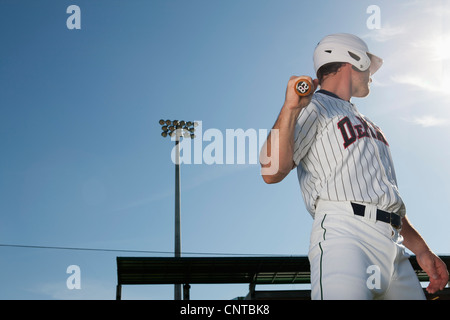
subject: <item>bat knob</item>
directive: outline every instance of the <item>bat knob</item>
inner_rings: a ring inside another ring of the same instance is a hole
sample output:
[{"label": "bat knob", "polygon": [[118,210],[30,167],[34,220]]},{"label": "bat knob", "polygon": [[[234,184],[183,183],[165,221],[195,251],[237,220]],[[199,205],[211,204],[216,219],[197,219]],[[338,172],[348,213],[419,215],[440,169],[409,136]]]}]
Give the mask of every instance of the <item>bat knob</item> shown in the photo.
[{"label": "bat knob", "polygon": [[312,93],[314,87],[311,81],[306,77],[300,77],[295,84],[295,90],[298,95],[302,97],[307,96]]}]

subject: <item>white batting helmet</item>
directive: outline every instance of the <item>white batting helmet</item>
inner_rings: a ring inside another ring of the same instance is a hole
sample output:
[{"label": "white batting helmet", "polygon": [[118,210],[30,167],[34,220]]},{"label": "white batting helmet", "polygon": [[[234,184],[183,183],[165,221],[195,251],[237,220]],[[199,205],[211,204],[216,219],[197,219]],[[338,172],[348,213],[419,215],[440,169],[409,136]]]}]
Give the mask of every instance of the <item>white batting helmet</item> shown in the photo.
[{"label": "white batting helmet", "polygon": [[365,71],[369,68],[372,75],[381,67],[383,60],[369,52],[367,44],[361,39],[355,35],[344,33],[339,33],[326,36],[319,42],[315,49],[313,59],[316,74],[320,67],[328,63],[335,62],[344,62],[349,63],[361,71]]}]

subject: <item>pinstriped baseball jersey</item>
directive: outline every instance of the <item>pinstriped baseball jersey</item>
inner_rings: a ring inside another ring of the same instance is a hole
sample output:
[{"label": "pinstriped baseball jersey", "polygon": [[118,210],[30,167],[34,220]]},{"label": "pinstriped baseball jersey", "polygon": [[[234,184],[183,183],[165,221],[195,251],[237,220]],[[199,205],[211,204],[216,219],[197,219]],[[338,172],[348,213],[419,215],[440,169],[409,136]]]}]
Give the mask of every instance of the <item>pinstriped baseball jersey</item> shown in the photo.
[{"label": "pinstriped baseball jersey", "polygon": [[314,94],[310,104],[300,112],[295,129],[294,161],[297,166],[297,173],[305,204],[309,212],[314,216],[316,202],[318,198],[333,201],[353,201],[377,205],[380,209],[391,212],[396,212],[402,216],[405,216],[405,207],[398,190],[394,167],[388,143],[380,128],[360,113],[352,103],[340,99],[333,94],[320,89]]}]

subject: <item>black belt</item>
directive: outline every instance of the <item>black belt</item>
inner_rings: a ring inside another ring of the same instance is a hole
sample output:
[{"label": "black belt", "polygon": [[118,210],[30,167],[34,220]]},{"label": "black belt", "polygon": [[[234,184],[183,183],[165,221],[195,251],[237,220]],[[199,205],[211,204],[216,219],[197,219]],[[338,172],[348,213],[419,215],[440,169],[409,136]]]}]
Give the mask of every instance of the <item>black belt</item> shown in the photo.
[{"label": "black belt", "polygon": [[[377,209],[376,214],[376,220],[388,223],[394,227],[394,228],[399,229],[401,228],[401,217],[398,215],[394,213],[390,213],[379,209]],[[359,204],[351,202],[351,204],[353,208],[354,214],[360,216],[365,216],[365,212],[366,206],[364,205]]]}]

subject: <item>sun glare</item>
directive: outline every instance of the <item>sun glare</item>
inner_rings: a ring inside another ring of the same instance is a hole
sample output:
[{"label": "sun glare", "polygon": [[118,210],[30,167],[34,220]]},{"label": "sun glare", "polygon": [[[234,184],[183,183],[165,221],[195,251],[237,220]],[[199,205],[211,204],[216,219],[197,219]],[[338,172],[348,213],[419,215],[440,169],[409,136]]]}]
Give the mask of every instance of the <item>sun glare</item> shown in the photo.
[{"label": "sun glare", "polygon": [[430,49],[431,59],[434,61],[439,61],[443,62],[449,60],[450,60],[450,35],[448,34],[444,34],[446,35],[442,35],[435,37],[436,38],[431,41]]}]

